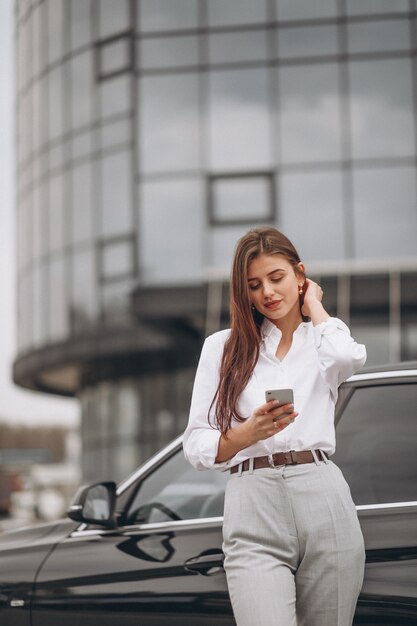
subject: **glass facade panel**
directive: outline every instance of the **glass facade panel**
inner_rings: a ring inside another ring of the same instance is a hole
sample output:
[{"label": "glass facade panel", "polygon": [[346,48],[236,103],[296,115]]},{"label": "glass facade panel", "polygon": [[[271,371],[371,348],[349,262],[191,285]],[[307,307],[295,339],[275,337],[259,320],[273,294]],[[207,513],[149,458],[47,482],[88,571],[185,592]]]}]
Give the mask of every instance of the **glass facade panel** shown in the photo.
[{"label": "glass facade panel", "polygon": [[307,2],[304,0],[275,0],[278,20],[282,21],[291,20],[315,19],[336,17],[338,12],[337,5],[338,3],[333,0],[316,0],[313,2]]},{"label": "glass facade panel", "polygon": [[[32,94],[32,104],[29,99],[29,93],[22,101],[23,110],[22,108],[21,132],[23,129],[23,135],[22,139],[26,148],[24,151],[24,158],[28,157],[28,150],[31,146],[30,136],[33,140],[32,147],[33,152],[37,152],[45,140],[45,125],[46,121],[45,108],[47,104],[47,92],[45,92],[46,82],[45,77],[34,84],[30,93]],[[29,108],[30,104],[34,105],[31,112]],[[31,120],[36,120],[36,124]]]},{"label": "glass facade panel", "polygon": [[138,30],[145,31],[179,30],[190,28],[196,28],[198,25],[198,3],[194,0],[136,0],[138,8]]},{"label": "glass facade panel", "polygon": [[74,57],[70,63],[71,107],[71,117],[73,129],[91,122],[92,112],[92,86],[94,82],[93,78],[92,57],[91,52],[85,52]]},{"label": "glass facade panel", "polygon": [[68,306],[66,290],[67,281],[66,276],[64,258],[60,257],[49,261],[49,268],[48,321],[48,339],[51,341],[57,341],[65,339],[69,332],[68,315]]},{"label": "glass facade panel", "polygon": [[122,71],[127,69],[130,64],[130,41],[128,37],[124,37],[113,41],[109,42],[100,46],[100,75],[105,76],[113,73]]},{"label": "glass facade panel", "polygon": [[47,39],[48,49],[48,60],[49,64],[61,60],[64,50],[64,21],[66,17],[65,12],[65,0],[47,0],[48,24],[48,35]]},{"label": "glass facade panel", "polygon": [[209,233],[208,242],[207,260],[206,267],[212,269],[219,269],[223,270],[230,268],[237,240],[245,234],[248,230],[248,226],[244,225],[236,226],[217,226],[212,228]]},{"label": "glass facade panel", "polygon": [[29,316],[29,312],[32,317],[33,345],[41,345],[45,342],[46,336],[46,310],[47,296],[46,273],[45,265],[40,265],[37,263],[33,265],[32,276],[32,281],[33,288],[32,292],[33,300],[32,304],[29,310],[24,313]]},{"label": "glass facade panel", "polygon": [[213,200],[212,215],[214,221],[218,223],[246,221],[255,221],[270,220],[274,217],[271,213],[271,204],[272,200],[271,195],[271,180],[267,177],[242,177],[231,178],[222,178],[212,181],[212,196]]},{"label": "glass facade panel", "polygon": [[351,15],[378,14],[390,13],[405,12],[409,12],[409,0],[349,0],[346,3],[346,14]]},{"label": "glass facade panel", "polygon": [[133,267],[133,254],[131,241],[127,241],[109,242],[104,245],[101,251],[101,275],[104,280],[127,275],[132,273]]},{"label": "glass facade panel", "polygon": [[70,307],[71,327],[73,332],[78,332],[91,326],[98,316],[99,302],[98,304],[95,256],[95,249],[88,248],[75,253],[72,257],[71,262],[71,284]]},{"label": "glass facade panel", "polygon": [[70,46],[72,50],[89,44],[91,37],[91,7],[90,0],[71,0],[70,7],[71,14],[70,17]]},{"label": "glass facade panel", "polygon": [[44,198],[42,194],[43,187],[36,185],[33,190],[32,196],[33,200],[32,208],[33,210],[32,228],[33,258],[35,260],[39,260],[43,254],[45,249],[45,240],[46,228],[45,217],[46,215]]},{"label": "glass facade panel", "polygon": [[417,248],[416,179],[415,167],[393,169],[385,168],[366,171],[354,171],[354,227],[356,251],[356,256],[363,259],[370,258],[386,259],[388,254],[391,257],[415,257]]},{"label": "glass facade panel", "polygon": [[176,170],[177,171],[194,169],[198,168],[199,160],[199,76],[195,74],[183,74],[183,75],[143,78],[139,90],[139,143],[141,151],[141,166],[144,173]]},{"label": "glass facade panel", "polygon": [[101,297],[103,313],[105,318],[115,322],[119,320],[125,320],[129,315],[130,294],[133,286],[131,278],[118,281],[114,281],[101,285]]},{"label": "glass facade panel", "polygon": [[199,280],[202,274],[204,249],[203,231],[205,222],[204,209],[204,190],[201,182],[192,180],[177,180],[143,184],[141,190],[141,226],[139,246],[139,252],[144,281],[151,284],[176,282],[181,283],[192,280]]},{"label": "glass facade panel", "polygon": [[100,134],[101,150],[115,145],[124,144],[128,144],[131,140],[131,124],[129,119],[122,119],[124,120],[119,120],[105,124],[100,130]]},{"label": "glass facade panel", "polygon": [[271,135],[269,89],[268,81],[269,72],[266,68],[230,71],[212,72],[209,79],[209,106],[210,166],[215,170],[227,170],[241,168],[269,168],[271,164]]},{"label": "glass facade panel", "polygon": [[117,0],[117,3],[112,0],[101,0],[96,4],[99,14],[99,30],[100,38],[105,38],[115,34],[121,31],[127,30],[130,26],[129,4],[128,0]]},{"label": "glass facade panel", "polygon": [[265,29],[261,30],[243,32],[215,33],[208,36],[209,48],[209,62],[213,64],[241,62],[248,61],[261,61],[266,60],[268,55],[267,40],[268,32]]},{"label": "glass facade panel", "polygon": [[352,153],[354,158],[414,156],[415,152],[414,141],[412,75],[410,59],[390,59],[390,60],[350,63]]},{"label": "glass facade panel", "polygon": [[109,117],[113,115],[124,114],[129,111],[131,105],[130,88],[130,75],[123,75],[101,82],[99,87],[100,111],[101,118]]},{"label": "glass facade panel", "polygon": [[103,237],[110,237],[118,234],[130,232],[132,228],[132,189],[131,162],[129,153],[125,152],[111,155],[104,156],[101,162],[101,189],[102,195],[100,201],[101,214],[100,227],[100,232]]},{"label": "glass facade panel", "polygon": [[49,252],[52,253],[62,249],[64,245],[64,235],[66,230],[65,217],[64,198],[63,179],[62,174],[49,179],[49,213]]},{"label": "glass facade panel", "polygon": [[279,102],[281,137],[281,158],[283,163],[330,161],[339,160],[342,154],[341,139],[340,97],[339,92],[339,73],[338,66],[334,64],[328,64],[303,67],[282,67],[279,71]]},{"label": "glass facade panel", "polygon": [[72,174],[70,190],[71,204],[71,221],[72,243],[75,245],[92,239],[94,230],[93,225],[93,193],[92,170],[92,164],[88,162],[74,167]]},{"label": "glass facade panel", "polygon": [[20,278],[18,290],[18,334],[19,350],[23,351],[29,348],[31,344],[32,334],[32,321],[33,319],[31,311],[32,305],[32,282],[29,275],[27,274]]},{"label": "glass facade panel", "polygon": [[71,149],[73,161],[91,154],[93,151],[93,134],[91,130],[89,130],[86,132],[77,134],[73,136],[71,144]]},{"label": "glass facade panel", "polygon": [[48,154],[47,160],[49,165],[49,171],[60,169],[63,167],[65,160],[66,156],[64,146],[61,142],[54,146],[49,149]]},{"label": "glass facade panel", "polygon": [[167,38],[157,37],[150,39],[143,39],[139,41],[137,46],[138,58],[137,66],[143,70],[150,69],[181,67],[185,67],[197,65],[199,61],[199,39],[195,36],[186,36],[182,37],[171,37]]},{"label": "glass facade panel", "polygon": [[408,20],[388,20],[358,23],[350,23],[348,26],[348,49],[350,53],[356,53],[395,50],[406,50],[410,48],[410,25]]},{"label": "glass facade panel", "polygon": [[299,58],[303,57],[335,55],[338,53],[338,31],[336,25],[316,26],[279,29],[277,34],[278,50],[278,54],[279,58],[284,59]]},{"label": "glass facade panel", "polygon": [[32,29],[33,27],[32,36],[32,77],[37,77],[43,68],[44,62],[44,46],[45,42],[44,37],[44,24],[41,18],[42,16],[40,6],[34,6],[32,14]]},{"label": "glass facade panel", "polygon": [[208,21],[210,26],[222,26],[240,24],[248,24],[265,21],[267,18],[267,0],[240,0],[237,8],[235,0],[208,0],[207,6],[208,12]]},{"label": "glass facade panel", "polygon": [[345,258],[346,253],[344,228],[342,176],[341,172],[326,171],[328,172],[296,173],[283,174],[280,179],[279,227],[295,242],[297,248],[305,260],[311,261],[337,259]]},{"label": "glass facade panel", "polygon": [[65,95],[62,72],[62,66],[59,66],[50,72],[48,78],[49,95],[48,118],[48,132],[50,141],[61,135],[64,131],[63,108],[63,103]]}]

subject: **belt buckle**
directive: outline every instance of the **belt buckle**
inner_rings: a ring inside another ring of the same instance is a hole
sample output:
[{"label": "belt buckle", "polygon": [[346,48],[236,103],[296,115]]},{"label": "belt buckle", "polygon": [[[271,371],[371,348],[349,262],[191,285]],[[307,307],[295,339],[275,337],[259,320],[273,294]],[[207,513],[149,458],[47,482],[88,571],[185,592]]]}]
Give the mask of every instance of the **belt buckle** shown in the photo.
[{"label": "belt buckle", "polygon": [[273,454],[269,454],[268,457],[268,462],[270,467],[272,468],[276,468],[280,466],[280,464],[276,465],[274,463]]}]

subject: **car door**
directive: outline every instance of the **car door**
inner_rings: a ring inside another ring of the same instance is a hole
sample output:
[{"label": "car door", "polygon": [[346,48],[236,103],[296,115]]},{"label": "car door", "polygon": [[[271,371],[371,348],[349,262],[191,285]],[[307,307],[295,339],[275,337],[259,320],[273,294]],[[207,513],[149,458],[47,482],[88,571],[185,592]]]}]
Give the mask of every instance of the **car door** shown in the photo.
[{"label": "car door", "polygon": [[32,626],[59,625],[82,626],[93,623],[123,626],[129,624],[142,625],[196,624],[202,621],[206,625],[230,626],[234,623],[222,564],[223,560],[221,530],[223,509],[224,489],[227,476],[217,471],[198,472],[185,461],[181,447],[177,449],[143,477],[129,487],[131,495],[124,506],[119,527],[115,529],[81,528],[59,544],[43,566],[36,580],[32,614]]},{"label": "car door", "polygon": [[337,450],[333,459],[341,468],[350,486],[357,507],[366,547],[366,564],[364,585],[359,599],[355,624],[374,624],[382,626],[402,626],[417,624],[417,380],[397,372],[375,381],[372,376],[358,377],[354,383],[346,386],[344,392],[352,395],[344,407],[336,429],[337,435]]}]

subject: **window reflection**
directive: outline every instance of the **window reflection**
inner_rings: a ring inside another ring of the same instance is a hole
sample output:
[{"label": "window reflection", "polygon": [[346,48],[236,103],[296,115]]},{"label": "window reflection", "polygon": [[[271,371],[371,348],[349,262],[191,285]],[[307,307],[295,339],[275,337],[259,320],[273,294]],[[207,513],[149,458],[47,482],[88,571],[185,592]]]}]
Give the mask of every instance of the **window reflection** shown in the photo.
[{"label": "window reflection", "polygon": [[68,309],[66,293],[66,289],[67,279],[65,271],[64,257],[59,257],[50,261],[49,268],[48,320],[48,337],[49,341],[62,340],[67,336],[69,330],[68,319]]},{"label": "window reflection", "polygon": [[248,61],[261,61],[267,59],[267,31],[263,30],[251,31],[243,32],[216,33],[209,35],[209,62],[214,64],[239,62]]},{"label": "window reflection", "polygon": [[85,0],[72,0],[70,4],[71,17],[70,18],[70,43],[71,49],[75,49],[89,43],[90,39],[90,30],[91,26],[90,21],[91,9],[90,2]]},{"label": "window reflection", "polygon": [[413,116],[413,98],[411,81],[412,73],[409,59],[391,59],[391,60],[350,63],[351,112],[352,118],[352,150],[354,158],[413,156],[415,154]]},{"label": "window reflection", "polygon": [[92,164],[87,162],[74,167],[72,172],[71,187],[71,231],[73,244],[77,244],[82,242],[91,240],[93,236],[93,204],[92,181]]},{"label": "window reflection", "polygon": [[198,3],[193,0],[136,0],[138,8],[138,28],[143,31],[176,30],[190,28],[196,28],[198,25]]},{"label": "window reflection", "polygon": [[[33,288],[32,292],[33,300],[30,310],[30,315],[32,316],[33,342],[34,345],[41,345],[45,342],[46,334],[46,309],[47,295],[46,272],[46,267],[37,263],[33,265],[32,274]],[[25,311],[25,315],[29,315],[29,311]]]},{"label": "window reflection", "polygon": [[267,0],[239,0],[238,7],[235,0],[208,0],[207,6],[208,10],[208,21],[210,26],[221,26],[239,24],[249,24],[267,20]]},{"label": "window reflection", "polygon": [[137,46],[138,56],[138,67],[144,70],[149,69],[180,67],[184,67],[197,65],[199,61],[199,39],[195,36],[187,36],[183,37],[157,37],[150,39],[143,39],[139,41]]},{"label": "window reflection", "polygon": [[216,223],[223,223],[245,221],[267,221],[272,220],[274,216],[273,211],[272,182],[270,178],[266,176],[234,177],[226,177],[214,178],[212,181],[212,188],[211,193],[212,201],[211,214],[212,220]]},{"label": "window reflection", "polygon": [[[236,241],[244,235],[248,229],[247,225],[231,226],[216,226],[211,229],[208,239],[207,246],[207,254],[208,258],[207,265],[208,269],[220,269],[226,271],[230,268]],[[256,222],[252,226],[257,227]]]},{"label": "window reflection", "polygon": [[115,277],[128,275],[133,273],[133,258],[132,243],[129,239],[124,241],[110,242],[104,243],[101,253],[101,275],[103,280],[110,279]]},{"label": "window reflection", "polygon": [[99,61],[99,74],[100,78],[104,78],[114,73],[128,71],[131,65],[131,42],[128,36],[124,36],[108,42],[102,43],[98,49]]},{"label": "window reflection", "polygon": [[354,239],[356,247],[356,256],[363,259],[370,258],[404,257],[415,257],[417,246],[416,186],[415,171],[413,167],[393,169],[385,168],[366,171],[354,171]]},{"label": "window reflection", "polygon": [[48,20],[48,36],[46,41],[48,48],[48,60],[50,64],[60,59],[63,53],[63,43],[64,39],[63,34],[64,30],[65,8],[65,0],[50,0],[47,2]]},{"label": "window reflection", "polygon": [[71,86],[71,116],[73,128],[86,124],[90,123],[92,112],[92,87],[93,83],[92,58],[91,52],[86,52],[73,58],[70,64]]},{"label": "window reflection", "polygon": [[352,53],[409,49],[410,45],[410,25],[408,20],[383,20],[370,22],[354,23],[348,25],[348,49]]},{"label": "window reflection", "polygon": [[303,27],[279,29],[277,34],[278,48],[278,57],[285,59],[315,56],[334,55],[338,54],[338,37],[337,26],[312,26],[308,27]]},{"label": "window reflection", "polygon": [[289,20],[310,19],[327,18],[337,16],[337,3],[332,0],[316,0],[313,2],[307,2],[304,0],[276,0],[276,8],[278,19],[281,21]]},{"label": "window reflection", "polygon": [[302,252],[303,258],[307,261],[346,258],[343,206],[343,185],[341,172],[323,171],[323,172],[299,174],[295,173],[281,175],[279,188],[281,203],[279,207],[279,223],[285,233],[297,242],[297,246]]},{"label": "window reflection", "polygon": [[112,122],[108,122],[101,127],[100,134],[101,148],[103,149],[120,144],[128,144],[131,140],[131,124],[129,119],[123,119]]},{"label": "window reflection", "polygon": [[349,0],[346,4],[346,11],[348,15],[378,14],[401,12],[409,12],[409,0]]},{"label": "window reflection", "polygon": [[340,103],[338,66],[334,64],[327,64],[304,67],[282,67],[279,71],[279,104],[281,128],[281,153],[283,162],[315,162],[319,160],[333,161],[341,158],[341,132]]},{"label": "window reflection", "polygon": [[100,164],[101,174],[101,193],[100,206],[101,210],[100,231],[103,236],[111,236],[116,234],[129,232],[132,227],[132,188],[130,154],[126,152],[104,156]]},{"label": "window reflection", "polygon": [[32,38],[33,36],[32,45],[32,76],[34,77],[39,75],[44,64],[43,54],[44,36],[44,24],[42,17],[40,6],[34,6],[32,10]]},{"label": "window reflection", "polygon": [[195,74],[182,74],[184,75],[143,78],[139,90],[139,111],[140,119],[138,132],[141,151],[141,164],[144,172],[152,172],[191,169],[198,167],[199,159],[199,95],[198,91],[199,77]]},{"label": "window reflection", "polygon": [[211,167],[216,170],[236,168],[269,168],[271,164],[271,136],[269,98],[269,69],[260,68],[231,71],[212,72],[209,79],[210,135],[210,157]]},{"label": "window reflection", "polygon": [[65,96],[62,72],[62,67],[60,66],[50,72],[48,77],[49,97],[48,115],[49,131],[49,140],[52,140],[64,132],[63,115],[63,99]]},{"label": "window reflection", "polygon": [[71,287],[70,306],[71,324],[72,332],[77,332],[90,327],[96,321],[98,313],[98,299],[96,283],[95,250],[91,247],[74,254],[71,260]]},{"label": "window reflection", "polygon": [[140,262],[144,272],[144,280],[148,283],[168,283],[174,281],[181,282],[201,279],[204,249],[203,231],[204,227],[204,190],[200,181],[188,180],[143,183],[141,191],[141,226],[139,248]]},{"label": "window reflection", "polygon": [[130,90],[130,75],[123,75],[101,82],[99,88],[100,106],[100,114],[103,119],[112,115],[125,114],[128,112],[131,105]]},{"label": "window reflection", "polygon": [[64,208],[64,200],[63,179],[62,174],[49,179],[49,206],[48,204],[49,229],[48,248],[51,253],[62,249],[64,245],[64,234],[66,229],[66,225],[64,219],[65,215]]},{"label": "window reflection", "polygon": [[130,24],[129,5],[128,0],[117,0],[117,3],[112,0],[100,0],[97,5],[99,16],[99,34],[101,38],[107,37],[129,28]]}]

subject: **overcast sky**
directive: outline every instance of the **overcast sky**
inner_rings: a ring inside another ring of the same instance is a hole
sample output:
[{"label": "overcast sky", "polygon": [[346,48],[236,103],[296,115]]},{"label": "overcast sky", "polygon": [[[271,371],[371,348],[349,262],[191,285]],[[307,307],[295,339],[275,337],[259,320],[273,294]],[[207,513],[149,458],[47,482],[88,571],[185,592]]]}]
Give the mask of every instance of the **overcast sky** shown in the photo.
[{"label": "overcast sky", "polygon": [[77,401],[23,390],[13,384],[11,377],[11,367],[16,352],[15,251],[15,218],[14,159],[14,72],[13,29],[13,0],[0,0],[0,292],[1,296],[0,317],[0,420],[31,425],[42,424],[61,424],[69,426],[78,423],[79,409]]}]

